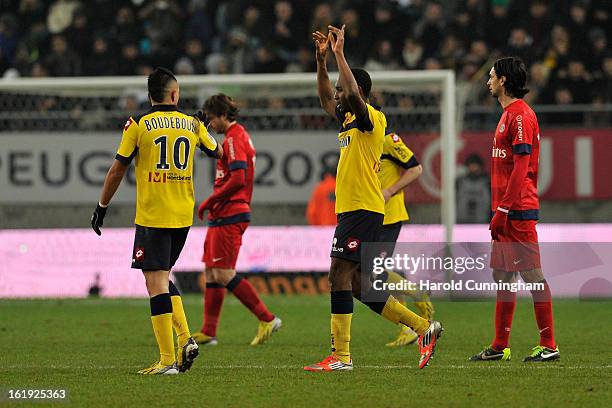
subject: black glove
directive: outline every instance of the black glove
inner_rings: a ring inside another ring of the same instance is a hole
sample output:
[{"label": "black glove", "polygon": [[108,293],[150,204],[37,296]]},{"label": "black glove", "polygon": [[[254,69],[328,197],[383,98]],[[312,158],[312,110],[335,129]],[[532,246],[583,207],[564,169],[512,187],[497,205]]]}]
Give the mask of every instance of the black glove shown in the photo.
[{"label": "black glove", "polygon": [[208,126],[209,122],[208,118],[205,113],[201,110],[198,110],[194,117],[198,118],[205,126]]},{"label": "black glove", "polygon": [[105,216],[107,209],[107,207],[101,207],[99,203],[98,204],[92,215],[91,220],[91,226],[98,236],[102,235],[101,234],[100,227],[104,226],[103,225],[103,220]]}]

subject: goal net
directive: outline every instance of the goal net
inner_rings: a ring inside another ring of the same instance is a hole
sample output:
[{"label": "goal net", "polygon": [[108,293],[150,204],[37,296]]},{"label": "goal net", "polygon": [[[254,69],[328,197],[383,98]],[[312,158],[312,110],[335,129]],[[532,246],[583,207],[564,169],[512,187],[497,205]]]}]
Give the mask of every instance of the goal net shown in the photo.
[{"label": "goal net", "polygon": [[[98,193],[103,176],[118,144],[123,124],[130,115],[146,111],[149,107],[145,77],[93,77],[89,78],[25,78],[0,81],[0,129],[3,147],[1,160],[7,176],[0,181],[0,205],[15,205],[20,203],[89,204]],[[181,95],[179,108],[187,113],[196,113],[208,96],[221,91],[238,101],[241,121],[250,132],[258,154],[254,198],[254,205],[304,205],[325,171],[334,168],[338,153],[336,136],[339,125],[320,108],[316,90],[315,74],[263,74],[257,75],[194,76],[178,77]],[[389,131],[396,132],[415,153],[424,170],[421,178],[406,189],[406,200],[412,223],[444,224],[447,243],[452,241],[452,227],[455,219],[454,200],[456,117],[455,79],[453,71],[395,71],[373,73],[373,103],[381,106],[387,117]],[[206,187],[196,189],[199,200],[210,188],[214,175],[212,160],[197,159],[196,182]],[[129,183],[119,191],[116,201],[127,205],[134,202],[134,186]]]}]

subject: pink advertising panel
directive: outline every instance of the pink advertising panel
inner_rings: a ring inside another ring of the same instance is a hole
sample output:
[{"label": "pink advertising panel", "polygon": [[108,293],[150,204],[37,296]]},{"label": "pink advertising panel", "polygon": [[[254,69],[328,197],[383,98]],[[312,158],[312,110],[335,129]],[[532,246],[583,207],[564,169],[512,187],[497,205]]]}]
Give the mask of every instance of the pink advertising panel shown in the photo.
[{"label": "pink advertising panel", "polygon": [[[146,296],[143,278],[139,271],[130,268],[133,239],[133,228],[114,229],[106,228],[100,238],[89,229],[0,230],[0,298],[19,297],[84,297],[97,278],[104,289],[103,295],[109,297]],[[329,252],[334,229],[330,227],[293,226],[289,227],[254,227],[247,229],[237,266],[238,271],[251,273],[264,272],[325,272],[330,267]],[[612,224],[540,224],[538,228],[540,242],[559,242],[612,243]],[[612,261],[600,254],[602,267],[550,277],[551,285],[558,295],[578,296],[578,289],[585,280],[598,278],[611,281],[610,268]],[[206,229],[202,227],[193,227],[190,232],[186,245],[174,269],[176,273],[202,270],[202,247]],[[443,242],[444,228],[438,225],[405,225],[399,238],[399,242]],[[486,225],[457,225],[454,231],[455,242],[489,242],[489,232]],[[556,269],[555,262],[561,262],[561,258],[543,256],[543,269]]]}]

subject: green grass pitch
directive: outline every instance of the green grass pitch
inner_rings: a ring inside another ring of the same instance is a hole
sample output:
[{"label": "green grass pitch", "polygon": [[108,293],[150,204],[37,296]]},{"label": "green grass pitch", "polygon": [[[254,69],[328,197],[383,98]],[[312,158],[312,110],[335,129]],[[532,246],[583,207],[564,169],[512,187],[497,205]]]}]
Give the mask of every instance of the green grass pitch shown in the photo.
[{"label": "green grass pitch", "polygon": [[[209,407],[297,407],[350,406],[354,407],[445,406],[612,406],[612,343],[609,337],[612,301],[555,300],[556,333],[562,355],[559,362],[527,365],[520,361],[537,342],[537,332],[530,299],[518,303],[511,339],[513,358],[510,362],[469,363],[466,359],[491,341],[494,302],[436,302],[436,317],[444,323],[445,331],[430,366],[423,370],[417,370],[418,353],[415,344],[397,350],[383,346],[397,334],[395,327],[356,302],[352,333],[352,351],[355,367],[353,372],[327,373],[306,373],[301,366],[326,357],[329,345],[329,302],[326,296],[278,296],[265,298],[271,310],[283,318],[283,328],[265,345],[258,347],[247,346],[256,331],[256,321],[234,297],[227,296],[218,333],[220,345],[203,349],[190,372],[176,376],[138,376],[135,371],[155,361],[157,354],[149,320],[149,308],[147,299],[25,300],[0,300],[0,389],[66,388],[69,392],[69,405],[89,407],[103,406],[142,407],[173,406]],[[201,322],[201,296],[189,295],[184,300],[192,329],[199,329]],[[15,406],[28,405],[4,401],[0,405]],[[37,408],[46,404],[30,403]]]}]

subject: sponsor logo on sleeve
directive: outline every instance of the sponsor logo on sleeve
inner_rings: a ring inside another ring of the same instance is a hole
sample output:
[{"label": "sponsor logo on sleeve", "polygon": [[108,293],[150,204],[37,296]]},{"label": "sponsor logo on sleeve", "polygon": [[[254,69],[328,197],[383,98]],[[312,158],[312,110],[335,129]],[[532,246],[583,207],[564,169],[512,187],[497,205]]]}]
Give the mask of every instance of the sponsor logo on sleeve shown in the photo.
[{"label": "sponsor logo on sleeve", "polygon": [[127,130],[133,122],[132,118],[130,117],[126,122],[124,126],[124,131],[128,131]]},{"label": "sponsor logo on sleeve", "polygon": [[522,115],[518,115],[516,116],[517,126],[517,137],[519,142],[523,142],[523,120]]}]

